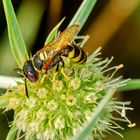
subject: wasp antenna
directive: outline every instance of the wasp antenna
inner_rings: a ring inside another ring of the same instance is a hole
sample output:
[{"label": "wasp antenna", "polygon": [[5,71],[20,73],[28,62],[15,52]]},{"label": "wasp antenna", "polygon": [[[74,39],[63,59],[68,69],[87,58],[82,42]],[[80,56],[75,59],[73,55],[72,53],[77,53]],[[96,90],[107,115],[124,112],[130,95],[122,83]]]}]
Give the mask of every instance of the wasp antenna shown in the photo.
[{"label": "wasp antenna", "polygon": [[23,71],[23,70],[19,68],[15,68],[14,71],[15,71],[19,74],[23,76],[24,76]]},{"label": "wasp antenna", "polygon": [[24,82],[25,80],[25,91],[27,98],[29,98],[27,85],[26,78],[25,78]]},{"label": "wasp antenna", "polygon": [[19,68],[14,68],[14,71],[19,72],[23,72],[23,70]]}]

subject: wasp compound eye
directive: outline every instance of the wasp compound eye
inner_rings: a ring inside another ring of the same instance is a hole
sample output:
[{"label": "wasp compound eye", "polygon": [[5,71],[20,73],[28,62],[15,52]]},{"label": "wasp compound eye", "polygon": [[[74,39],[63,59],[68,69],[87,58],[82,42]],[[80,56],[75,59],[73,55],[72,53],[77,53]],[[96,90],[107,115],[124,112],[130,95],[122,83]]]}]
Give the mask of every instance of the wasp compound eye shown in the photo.
[{"label": "wasp compound eye", "polygon": [[33,65],[31,60],[29,60],[25,62],[23,68],[24,75],[25,75],[28,80],[32,82],[36,82],[38,80],[39,76],[38,72],[36,71]]}]

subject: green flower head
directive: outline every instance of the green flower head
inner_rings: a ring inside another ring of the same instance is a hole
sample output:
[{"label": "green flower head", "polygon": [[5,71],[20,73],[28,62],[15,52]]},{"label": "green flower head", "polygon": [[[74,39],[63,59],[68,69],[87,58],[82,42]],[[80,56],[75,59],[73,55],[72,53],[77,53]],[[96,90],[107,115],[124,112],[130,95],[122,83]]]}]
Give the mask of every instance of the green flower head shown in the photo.
[{"label": "green flower head", "polygon": [[[42,78],[43,74],[41,72],[39,81],[36,83],[27,82],[29,98],[26,97],[24,86],[24,83],[18,83],[17,87],[10,88],[5,95],[1,95],[8,100],[6,100],[5,110],[14,109],[14,119],[12,123],[17,128],[19,132],[18,137],[24,133],[25,140],[29,140],[35,138],[39,140],[60,140],[71,139],[75,136],[79,134],[83,126],[86,122],[90,121],[92,115],[97,107],[99,103],[107,92],[109,88],[117,88],[124,85],[126,81],[121,81],[121,77],[116,78],[112,78],[116,72],[122,65],[117,66],[110,68],[106,68],[111,61],[108,59],[102,60],[98,58],[100,53],[100,47],[92,55],[88,57],[86,62],[83,64],[78,64],[72,63],[65,58],[66,65],[62,74],[61,70],[56,76],[53,70],[48,74],[43,83],[40,82]],[[96,126],[91,134],[88,138],[96,139],[100,139],[104,136],[105,132],[114,132],[122,136],[116,129],[124,129],[115,121],[119,120],[128,122],[130,128],[133,124],[128,119],[125,114],[126,110],[133,108],[126,107],[130,104],[127,102],[119,102],[112,98],[104,108],[104,115],[97,119]],[[113,112],[116,112],[120,114],[120,118],[116,118],[113,116]],[[116,71],[111,74],[106,76],[106,72],[107,72],[113,69]]]}]

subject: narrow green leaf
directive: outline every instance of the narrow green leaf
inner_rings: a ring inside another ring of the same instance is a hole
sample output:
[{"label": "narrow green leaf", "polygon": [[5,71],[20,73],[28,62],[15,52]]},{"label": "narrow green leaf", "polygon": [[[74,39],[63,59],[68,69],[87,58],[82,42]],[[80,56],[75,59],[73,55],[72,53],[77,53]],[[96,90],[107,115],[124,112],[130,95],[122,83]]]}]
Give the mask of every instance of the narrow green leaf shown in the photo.
[{"label": "narrow green leaf", "polygon": [[88,17],[96,3],[97,0],[83,0],[82,4],[81,5],[76,13],[70,23],[69,26],[75,23],[79,23],[81,25],[81,29],[82,28],[86,21]]},{"label": "narrow green leaf", "polygon": [[115,92],[116,89],[109,89],[106,94],[97,107],[93,113],[91,117],[91,119],[85,126],[80,133],[76,138],[73,139],[78,140],[83,140],[87,139],[88,136],[92,131],[96,125],[97,118],[98,119],[101,115],[102,117],[104,113],[104,107],[108,102],[111,98]]},{"label": "narrow green leaf", "polygon": [[10,130],[6,138],[6,140],[15,140],[16,132],[17,134],[17,129],[15,125],[13,125]]},{"label": "narrow green leaf", "polygon": [[51,42],[57,34],[58,32],[58,30],[63,21],[64,21],[65,17],[52,29],[52,30],[49,34],[45,42],[45,45]]},{"label": "narrow green leaf", "polygon": [[118,89],[119,91],[123,91],[136,90],[140,89],[140,79],[131,79],[133,80],[129,80],[127,83],[127,85],[123,86]]},{"label": "narrow green leaf", "polygon": [[8,104],[9,102],[8,98],[4,96],[0,96],[0,109],[1,109],[5,108]]},{"label": "narrow green leaf", "polygon": [[20,30],[14,11],[11,1],[12,0],[3,0],[4,9],[6,17],[8,29],[8,33],[11,47],[13,55],[20,68],[22,68],[24,62],[29,58],[28,55],[24,41],[22,36]]}]

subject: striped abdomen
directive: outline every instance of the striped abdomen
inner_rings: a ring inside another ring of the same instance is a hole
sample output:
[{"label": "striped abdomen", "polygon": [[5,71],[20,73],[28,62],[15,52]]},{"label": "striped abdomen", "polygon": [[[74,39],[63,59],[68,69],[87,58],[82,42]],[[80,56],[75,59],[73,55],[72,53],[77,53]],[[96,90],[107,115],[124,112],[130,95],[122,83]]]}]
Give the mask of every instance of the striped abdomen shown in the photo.
[{"label": "striped abdomen", "polygon": [[69,45],[68,47],[69,53],[68,54],[68,58],[69,58],[74,61],[74,62],[79,63],[81,64],[85,62],[87,58],[87,54],[85,53],[83,49],[75,44],[73,45]]}]

